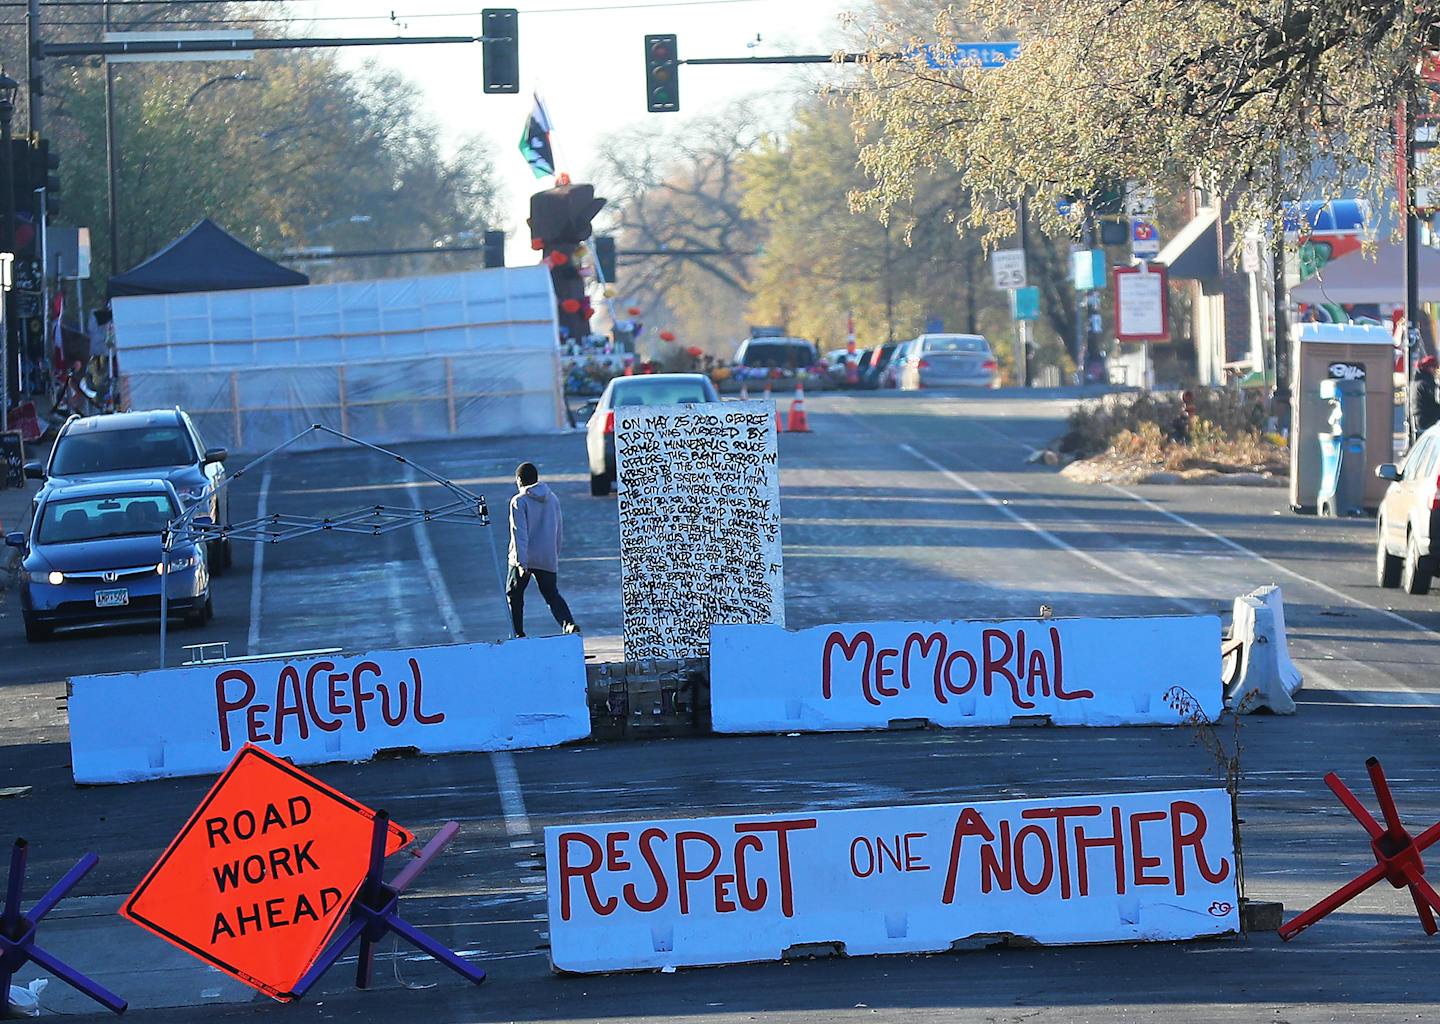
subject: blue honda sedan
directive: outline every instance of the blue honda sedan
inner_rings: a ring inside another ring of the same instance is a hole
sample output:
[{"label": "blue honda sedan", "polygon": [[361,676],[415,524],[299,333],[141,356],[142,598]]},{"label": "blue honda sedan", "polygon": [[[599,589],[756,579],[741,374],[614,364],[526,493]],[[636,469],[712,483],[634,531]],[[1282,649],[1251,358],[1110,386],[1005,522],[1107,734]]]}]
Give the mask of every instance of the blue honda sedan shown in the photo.
[{"label": "blue honda sedan", "polygon": [[168,572],[167,590],[170,616],[181,615],[188,624],[201,625],[211,617],[210,576],[202,544],[174,543],[165,568],[161,566],[163,529],[180,513],[180,499],[169,480],[135,480],[48,486],[37,496],[35,513],[28,532],[7,534],[6,544],[23,550],[20,596],[27,641],[46,640],[58,625],[159,618],[162,571]]}]

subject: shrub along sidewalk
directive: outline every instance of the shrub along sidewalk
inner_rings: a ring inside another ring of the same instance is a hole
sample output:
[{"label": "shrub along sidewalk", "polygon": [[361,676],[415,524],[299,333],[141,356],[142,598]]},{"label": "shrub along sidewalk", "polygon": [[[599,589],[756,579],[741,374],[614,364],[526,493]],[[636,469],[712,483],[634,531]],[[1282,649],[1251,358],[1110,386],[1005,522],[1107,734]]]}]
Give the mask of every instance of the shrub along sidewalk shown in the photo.
[{"label": "shrub along sidewalk", "polygon": [[1289,453],[1284,438],[1264,432],[1266,413],[1259,395],[1234,389],[1197,389],[1193,391],[1113,395],[1079,406],[1071,415],[1058,447],[1062,457],[1073,460],[1061,471],[1069,478],[1084,482],[1145,483],[1205,482],[1256,485],[1284,484],[1288,471]]}]

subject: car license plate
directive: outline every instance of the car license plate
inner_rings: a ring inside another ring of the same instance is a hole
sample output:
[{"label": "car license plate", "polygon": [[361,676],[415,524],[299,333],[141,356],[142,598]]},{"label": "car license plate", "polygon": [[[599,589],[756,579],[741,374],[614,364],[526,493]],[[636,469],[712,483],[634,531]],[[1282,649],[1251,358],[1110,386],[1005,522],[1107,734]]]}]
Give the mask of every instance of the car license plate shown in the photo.
[{"label": "car license plate", "polygon": [[127,606],[129,602],[128,589],[120,588],[121,589],[98,590],[95,594],[95,606],[102,608]]}]

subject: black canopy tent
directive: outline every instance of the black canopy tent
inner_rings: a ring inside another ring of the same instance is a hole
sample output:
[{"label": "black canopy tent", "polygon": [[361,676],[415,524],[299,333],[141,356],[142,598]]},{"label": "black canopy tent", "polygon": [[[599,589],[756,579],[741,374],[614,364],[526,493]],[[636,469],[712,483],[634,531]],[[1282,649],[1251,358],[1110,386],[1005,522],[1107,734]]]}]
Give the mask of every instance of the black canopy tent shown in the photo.
[{"label": "black canopy tent", "polygon": [[207,218],[198,222],[184,234],[136,267],[108,279],[108,296],[114,297],[306,285],[310,280],[305,274],[283,267],[252,249]]}]

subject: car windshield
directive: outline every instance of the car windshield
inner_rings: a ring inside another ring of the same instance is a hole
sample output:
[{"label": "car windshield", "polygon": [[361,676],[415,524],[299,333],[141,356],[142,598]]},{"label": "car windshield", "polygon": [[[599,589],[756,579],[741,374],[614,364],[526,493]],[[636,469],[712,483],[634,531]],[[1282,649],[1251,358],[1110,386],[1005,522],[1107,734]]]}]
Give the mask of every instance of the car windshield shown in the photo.
[{"label": "car windshield", "polygon": [[613,407],[627,407],[703,403],[717,400],[712,388],[704,380],[669,380],[657,379],[648,381],[642,380],[632,380],[615,384],[612,395]]},{"label": "car windshield", "polygon": [[761,342],[753,341],[747,344],[742,362],[744,366],[755,368],[786,368],[791,369],[813,365],[817,361],[814,347],[804,342]]},{"label": "car windshield", "polygon": [[195,462],[195,454],[185,431],[180,425],[175,424],[80,433],[67,433],[57,444],[50,470],[52,476],[70,476],[83,474],[186,465]]},{"label": "car windshield", "polygon": [[968,353],[983,353],[988,351],[988,346],[984,338],[974,337],[941,337],[925,339],[923,346],[926,353],[943,352]]},{"label": "car windshield", "polygon": [[44,544],[69,543],[127,536],[159,534],[177,511],[166,494],[151,494],[101,496],[81,499],[48,501],[43,508],[37,542]]}]

